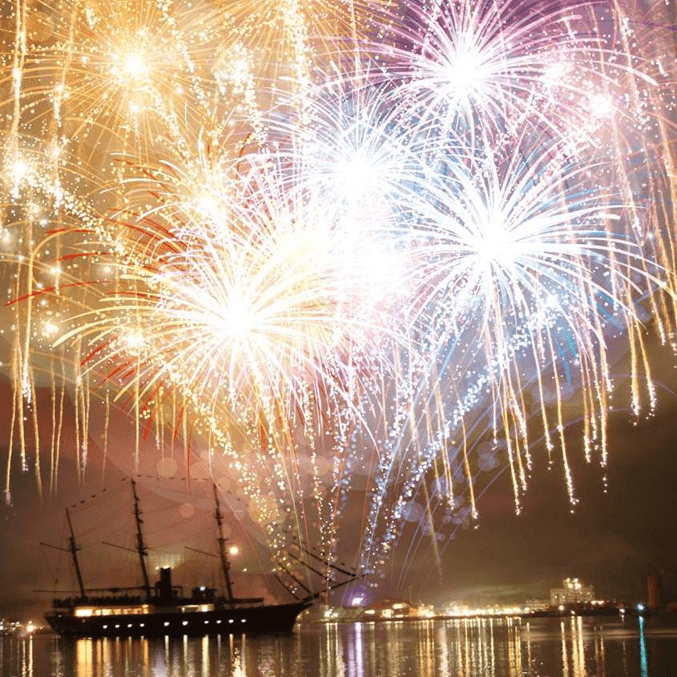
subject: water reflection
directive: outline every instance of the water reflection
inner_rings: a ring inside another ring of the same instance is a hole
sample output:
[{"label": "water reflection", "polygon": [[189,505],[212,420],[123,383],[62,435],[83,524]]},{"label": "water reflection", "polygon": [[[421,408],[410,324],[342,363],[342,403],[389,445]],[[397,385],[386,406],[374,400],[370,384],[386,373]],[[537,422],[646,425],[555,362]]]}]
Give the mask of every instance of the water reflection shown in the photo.
[{"label": "water reflection", "polygon": [[645,617],[639,617],[640,649],[640,663],[641,677],[648,677],[648,664],[646,647],[645,628]]},{"label": "water reflection", "polygon": [[306,626],[289,635],[262,637],[234,636],[151,640],[137,639],[108,639],[67,641],[48,637],[0,638],[0,674],[27,677],[237,677],[563,677],[659,677],[666,674],[662,660],[677,653],[677,629],[656,631],[648,622],[571,618],[532,621],[477,619],[473,620],[423,621]]}]

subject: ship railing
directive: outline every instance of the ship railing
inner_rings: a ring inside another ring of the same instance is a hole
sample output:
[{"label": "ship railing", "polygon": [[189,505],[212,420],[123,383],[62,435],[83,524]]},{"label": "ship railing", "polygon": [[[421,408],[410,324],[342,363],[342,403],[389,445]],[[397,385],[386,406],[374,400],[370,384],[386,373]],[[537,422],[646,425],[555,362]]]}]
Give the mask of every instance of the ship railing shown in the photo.
[{"label": "ship railing", "polygon": [[236,606],[241,607],[258,606],[262,605],[264,601],[264,597],[240,598],[234,598],[229,600],[224,596],[220,596],[214,601],[218,607],[225,607]]},{"label": "ship railing", "polygon": [[57,598],[53,599],[53,608],[72,608],[84,605],[92,606],[109,605],[132,606],[142,604],[146,602],[145,598],[137,595],[117,594],[112,594],[103,596],[94,596],[67,598],[63,599]]}]

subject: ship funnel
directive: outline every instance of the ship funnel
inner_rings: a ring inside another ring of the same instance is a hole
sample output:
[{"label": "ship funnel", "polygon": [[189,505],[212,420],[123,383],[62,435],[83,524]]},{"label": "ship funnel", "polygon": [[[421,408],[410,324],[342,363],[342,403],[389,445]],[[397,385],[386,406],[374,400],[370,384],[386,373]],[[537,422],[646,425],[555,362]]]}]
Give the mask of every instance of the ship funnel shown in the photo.
[{"label": "ship funnel", "polygon": [[171,567],[160,568],[160,576],[159,581],[156,582],[156,592],[161,601],[171,602],[172,596],[172,590]]}]

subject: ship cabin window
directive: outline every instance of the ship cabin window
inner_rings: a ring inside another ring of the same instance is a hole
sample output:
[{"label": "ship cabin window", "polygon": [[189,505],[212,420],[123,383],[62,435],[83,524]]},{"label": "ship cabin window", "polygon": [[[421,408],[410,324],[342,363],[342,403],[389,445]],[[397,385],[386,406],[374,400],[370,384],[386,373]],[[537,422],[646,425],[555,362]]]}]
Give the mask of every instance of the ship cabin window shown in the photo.
[{"label": "ship cabin window", "polygon": [[214,609],[214,605],[210,604],[196,604],[194,605],[186,605],[180,607],[181,612],[205,612],[210,611]]},{"label": "ship cabin window", "polygon": [[75,616],[78,617],[103,616],[116,615],[133,615],[146,614],[150,611],[148,605],[141,605],[143,606],[131,607],[98,607],[94,608],[90,607],[80,607],[75,610]]}]

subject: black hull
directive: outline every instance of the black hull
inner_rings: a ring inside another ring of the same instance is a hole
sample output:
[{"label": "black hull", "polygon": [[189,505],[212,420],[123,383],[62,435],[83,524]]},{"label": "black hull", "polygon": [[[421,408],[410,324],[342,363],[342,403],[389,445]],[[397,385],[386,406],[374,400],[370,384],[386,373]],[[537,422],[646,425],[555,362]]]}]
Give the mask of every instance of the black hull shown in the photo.
[{"label": "black hull", "polygon": [[182,612],[172,609],[160,610],[145,614],[122,614],[99,616],[78,617],[68,612],[55,611],[45,614],[46,620],[56,633],[69,637],[160,637],[203,636],[213,634],[286,633],[291,631],[298,615],[311,605],[306,602],[296,602],[288,604],[255,606],[240,608],[226,608],[209,611]]}]

